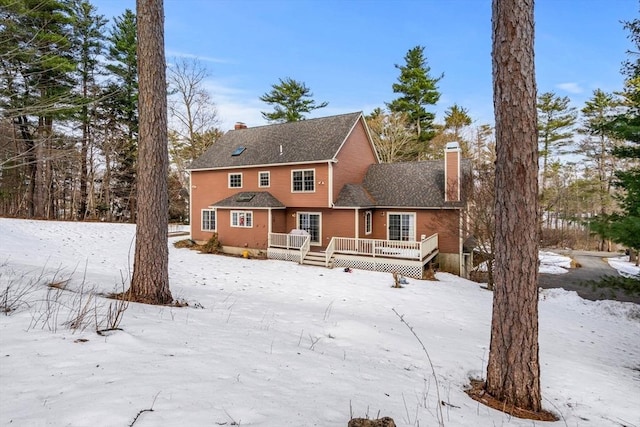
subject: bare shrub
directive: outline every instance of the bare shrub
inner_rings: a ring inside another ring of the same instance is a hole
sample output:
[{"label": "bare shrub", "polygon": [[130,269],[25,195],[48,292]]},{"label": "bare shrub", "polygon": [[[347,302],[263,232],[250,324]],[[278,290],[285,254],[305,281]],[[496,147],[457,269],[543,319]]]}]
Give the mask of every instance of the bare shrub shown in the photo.
[{"label": "bare shrub", "polygon": [[41,277],[31,278],[24,274],[18,276],[13,270],[9,270],[5,262],[0,268],[0,283],[7,282],[2,285],[0,293],[0,312],[9,315],[18,311],[22,308],[29,308],[31,303],[32,295],[41,285]]},{"label": "bare shrub", "polygon": [[200,247],[201,252],[206,253],[217,253],[221,251],[222,246],[218,239],[218,235],[217,233],[213,233],[212,237],[207,241],[207,243]]}]

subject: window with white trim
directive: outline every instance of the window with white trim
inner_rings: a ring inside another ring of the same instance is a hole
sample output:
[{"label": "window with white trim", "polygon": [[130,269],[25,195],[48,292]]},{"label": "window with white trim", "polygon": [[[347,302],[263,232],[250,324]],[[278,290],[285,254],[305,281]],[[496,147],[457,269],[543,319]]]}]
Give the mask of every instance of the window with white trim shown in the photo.
[{"label": "window with white trim", "polygon": [[268,171],[258,172],[258,181],[259,187],[263,188],[266,187],[270,187],[270,172]]},{"label": "window with white trim", "polygon": [[228,176],[228,187],[231,188],[242,188],[242,173],[229,173]]},{"label": "window with white trim", "polygon": [[308,169],[306,170],[292,170],[292,192],[315,192],[315,169]]},{"label": "window with white trim", "polygon": [[203,209],[202,214],[201,229],[204,231],[216,231],[216,211],[211,209]]},{"label": "window with white trim", "polygon": [[411,241],[415,241],[415,213],[388,213],[388,240]]},{"label": "window with white trim", "polygon": [[252,219],[252,211],[231,211],[231,227],[250,228],[253,226]]},{"label": "window with white trim", "polygon": [[364,222],[365,234],[368,235],[372,233],[372,212],[370,211],[365,211],[364,218]]}]

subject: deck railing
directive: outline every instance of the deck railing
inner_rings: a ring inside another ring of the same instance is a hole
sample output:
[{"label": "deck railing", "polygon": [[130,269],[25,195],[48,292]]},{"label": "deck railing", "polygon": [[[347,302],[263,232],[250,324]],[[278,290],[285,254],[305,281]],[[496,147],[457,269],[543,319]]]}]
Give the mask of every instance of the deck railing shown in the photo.
[{"label": "deck railing", "polygon": [[421,259],[423,259],[430,254],[439,249],[438,248],[438,235],[439,234],[435,233],[420,242],[420,255]]},{"label": "deck railing", "polygon": [[435,234],[423,240],[418,242],[388,240],[376,239],[368,239],[333,237],[327,249],[327,257],[330,258],[334,253],[338,253],[378,257],[386,257],[423,260],[423,259],[438,249],[438,234]]},{"label": "deck railing", "polygon": [[309,235],[292,234],[278,233],[269,233],[268,241],[269,247],[274,247],[286,249],[300,249],[305,245],[305,241],[309,242]]},{"label": "deck railing", "polygon": [[[438,234],[434,234],[418,242],[387,240],[333,237],[325,249],[325,264],[328,266],[334,254],[354,255],[387,258],[394,258],[423,261],[428,256],[438,250]],[[300,251],[300,263],[310,250],[310,235],[276,233],[269,233],[269,247]]]}]

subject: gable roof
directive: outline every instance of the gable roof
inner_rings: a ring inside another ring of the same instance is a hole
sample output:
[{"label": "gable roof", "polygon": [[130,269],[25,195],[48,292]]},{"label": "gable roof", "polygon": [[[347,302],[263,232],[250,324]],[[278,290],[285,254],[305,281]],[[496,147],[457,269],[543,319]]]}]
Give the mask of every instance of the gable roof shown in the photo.
[{"label": "gable roof", "polygon": [[227,198],[214,203],[209,206],[220,208],[285,208],[285,205],[268,192],[264,191],[262,192],[239,192]]},{"label": "gable roof", "polygon": [[[335,204],[336,207],[395,207],[432,208],[461,207],[465,205],[466,191],[461,193],[462,201],[458,202],[444,202],[444,160],[431,160],[410,162],[372,164],[368,169],[362,184],[346,184],[339,194]],[[461,171],[462,189],[467,189],[471,176],[471,166],[469,160],[461,160]],[[361,194],[369,196],[369,203]],[[357,191],[354,187],[360,187]]]},{"label": "gable roof", "polygon": [[334,159],[342,145],[363,113],[356,112],[352,113],[286,123],[269,125],[228,131],[200,157],[191,163],[189,170],[228,168],[250,166],[327,161]]}]

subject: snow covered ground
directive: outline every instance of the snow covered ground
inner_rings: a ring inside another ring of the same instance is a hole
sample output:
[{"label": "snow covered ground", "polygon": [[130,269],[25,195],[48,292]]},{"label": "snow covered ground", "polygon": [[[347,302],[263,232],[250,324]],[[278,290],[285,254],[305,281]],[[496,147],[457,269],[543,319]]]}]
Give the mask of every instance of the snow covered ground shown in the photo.
[{"label": "snow covered ground", "polygon": [[544,251],[540,251],[539,254],[540,264],[539,271],[540,273],[555,274],[562,274],[567,273],[569,268],[571,268],[571,258],[564,256],[551,252]]},{"label": "snow covered ground", "polygon": [[[546,251],[539,251],[539,273],[554,274],[566,274],[571,267],[571,258],[569,257]],[[488,266],[487,262],[479,264],[476,268],[479,271],[487,271]]]},{"label": "snow covered ground", "polygon": [[634,263],[629,262],[629,256],[621,256],[617,257],[606,258],[610,266],[618,271],[619,274],[626,277],[636,277],[640,276],[640,267],[635,265]]},{"label": "snow covered ground", "polygon": [[[9,298],[22,289],[21,304],[10,315],[0,315],[0,426],[129,426],[139,414],[134,426],[346,426],[350,417],[392,416],[399,426],[436,426],[436,386],[421,346],[391,310],[396,309],[411,324],[428,349],[437,376],[445,426],[640,426],[640,306],[632,303],[583,300],[574,293],[556,289],[540,291],[540,349],[542,390],[545,408],[562,417],[557,423],[541,423],[517,419],[478,404],[462,392],[470,377],[483,377],[488,355],[492,294],[474,283],[440,272],[435,282],[412,280],[403,289],[393,289],[391,274],[354,270],[350,273],[280,261],[247,259],[203,254],[170,246],[170,279],[173,296],[190,304],[182,308],[130,304],[119,326],[124,330],[101,336],[95,333],[95,318],[102,320],[109,301],[98,297],[90,299],[86,330],[73,330],[64,325],[88,299],[87,289],[106,292],[118,289],[129,274],[133,257],[134,226],[117,224],[26,221],[0,218],[0,292],[10,286]],[[47,290],[46,283],[67,281],[65,286],[73,291]]]}]

